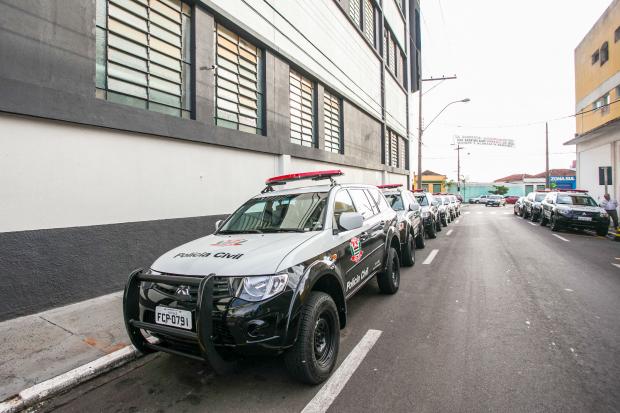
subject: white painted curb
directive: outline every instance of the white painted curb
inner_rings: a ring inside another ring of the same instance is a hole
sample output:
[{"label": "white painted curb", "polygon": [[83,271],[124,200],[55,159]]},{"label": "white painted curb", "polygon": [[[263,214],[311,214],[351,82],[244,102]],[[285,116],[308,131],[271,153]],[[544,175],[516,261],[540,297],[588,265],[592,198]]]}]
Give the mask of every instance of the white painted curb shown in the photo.
[{"label": "white painted curb", "polygon": [[21,391],[17,396],[4,402],[0,403],[0,413],[11,413],[18,412],[39,402],[57,395],[75,386],[122,365],[140,356],[140,354],[133,345],[130,345],[70,371]]}]

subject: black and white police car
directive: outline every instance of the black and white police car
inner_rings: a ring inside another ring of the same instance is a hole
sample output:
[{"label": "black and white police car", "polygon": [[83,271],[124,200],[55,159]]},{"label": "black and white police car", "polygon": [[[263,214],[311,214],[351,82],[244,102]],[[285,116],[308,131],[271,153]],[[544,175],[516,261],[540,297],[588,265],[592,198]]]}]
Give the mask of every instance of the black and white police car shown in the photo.
[{"label": "black and white police car", "polygon": [[436,233],[441,231],[442,227],[440,221],[440,215],[438,207],[439,201],[435,200],[431,194],[421,189],[414,190],[414,196],[422,208],[421,217],[422,215],[423,225],[426,231],[427,237],[433,239],[437,237]]},{"label": "black and white police car", "polygon": [[541,203],[542,209],[540,221],[540,226],[546,226],[548,223],[550,228],[553,231],[570,228],[595,230],[598,236],[604,236],[608,233],[608,229],[610,222],[610,218],[606,211],[598,205],[596,201],[590,196],[586,190],[556,190],[552,192],[549,192]]},{"label": "black and white police car", "polygon": [[[357,184],[336,184],[334,177],[344,174],[338,170],[283,175],[268,179],[264,190],[246,202],[223,222],[216,223],[216,232],[173,249],[157,259],[147,271],[137,270],[131,274],[126,285],[123,302],[125,324],[132,343],[143,353],[161,351],[207,361],[216,369],[224,370],[239,356],[285,353],[284,361],[292,375],[303,382],[315,384],[327,379],[335,367],[339,349],[340,331],[347,323],[347,300],[376,276],[381,292],[392,295],[398,291],[400,279],[400,244],[396,214],[376,186]],[[301,179],[330,180],[329,184],[290,189],[273,190],[278,186]]]},{"label": "black and white police car", "polygon": [[421,206],[411,192],[402,188],[402,184],[385,184],[379,186],[392,209],[396,210],[401,243],[401,255],[402,259],[401,264],[404,266],[413,266],[415,263],[415,248],[422,249],[425,247],[425,238],[424,229],[421,217]]}]

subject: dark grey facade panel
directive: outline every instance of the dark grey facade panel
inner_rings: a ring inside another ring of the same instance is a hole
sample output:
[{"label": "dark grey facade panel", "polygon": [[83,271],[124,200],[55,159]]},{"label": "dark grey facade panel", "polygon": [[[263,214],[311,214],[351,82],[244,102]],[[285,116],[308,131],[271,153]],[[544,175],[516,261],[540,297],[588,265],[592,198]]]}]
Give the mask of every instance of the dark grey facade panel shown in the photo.
[{"label": "dark grey facade panel", "polygon": [[92,298],[123,289],[130,271],[138,267],[148,267],[158,256],[179,245],[213,233],[215,221],[226,216],[209,216],[68,228],[0,233],[0,321]]},{"label": "dark grey facade panel", "polygon": [[[195,39],[203,39],[196,43],[196,61],[194,65],[195,87],[195,120],[183,119],[109,102],[95,97],[95,2],[80,0],[49,1],[41,0],[2,0],[0,4],[0,105],[0,111],[165,137],[212,144],[279,155],[284,154],[318,161],[377,170],[391,170],[380,163],[379,156],[359,156],[359,151],[347,152],[343,155],[329,153],[319,148],[306,148],[290,143],[290,118],[288,86],[289,64],[267,51],[266,56],[266,137],[214,126],[214,91],[213,72],[209,69],[213,63],[213,40],[214,18],[197,6],[195,16]],[[344,118],[345,148],[354,148],[367,138],[346,131],[350,128],[354,131],[359,119],[351,120]],[[360,111],[367,119],[373,119],[367,114]],[[381,146],[378,133],[376,146]]]},{"label": "dark grey facade panel", "polygon": [[420,90],[421,78],[421,13],[419,0],[409,0],[409,45],[410,81],[410,92],[413,93]]}]

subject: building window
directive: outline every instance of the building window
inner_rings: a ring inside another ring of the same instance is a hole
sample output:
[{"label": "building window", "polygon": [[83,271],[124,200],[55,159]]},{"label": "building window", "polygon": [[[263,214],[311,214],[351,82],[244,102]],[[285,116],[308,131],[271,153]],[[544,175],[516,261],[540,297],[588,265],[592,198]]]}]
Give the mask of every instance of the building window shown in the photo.
[{"label": "building window", "polygon": [[311,147],[315,147],[314,138],[314,83],[308,79],[291,69],[290,74],[290,112],[291,134],[291,142],[299,145]]},{"label": "building window", "polygon": [[596,50],[592,55],[591,59],[592,65],[596,64],[599,60],[599,50]]},{"label": "building window", "polygon": [[337,153],[342,153],[342,144],[341,146],[342,139],[341,116],[341,99],[326,90],[324,92],[324,115],[325,149],[327,151]]},{"label": "building window", "polygon": [[375,21],[376,15],[375,7],[373,3],[374,0],[349,0],[349,15],[357,28],[362,31],[363,35],[371,44],[373,48],[377,48],[375,33],[375,29],[376,25]]},{"label": "building window", "polygon": [[619,41],[620,39],[620,26],[615,30],[614,35],[614,43]]},{"label": "building window", "polygon": [[361,5],[360,0],[350,0],[349,5],[349,14],[351,18],[357,27],[361,27]]},{"label": "building window", "polygon": [[406,82],[405,71],[406,68],[405,63],[405,56],[391,31],[386,27],[384,31],[384,56],[385,64],[388,70],[397,80],[403,87],[406,87],[405,80]]},{"label": "building window", "polygon": [[605,64],[609,59],[609,46],[607,41],[605,42],[604,42],[600,49],[600,64],[601,66]]},{"label": "building window", "polygon": [[406,169],[408,160],[407,151],[407,144],[405,140],[396,133],[388,129],[385,141],[385,164],[397,168]]},{"label": "building window", "polygon": [[179,0],[153,0],[149,2],[130,0],[96,0],[96,80],[97,96],[109,101],[155,111],[175,116],[190,117],[191,107],[191,7]]},{"label": "building window", "polygon": [[374,7],[371,0],[364,0],[363,25],[363,31],[365,36],[370,43],[375,47],[375,12]]},{"label": "building window", "polygon": [[263,129],[263,80],[262,71],[263,65],[262,50],[258,48],[219,24],[216,27],[216,62],[217,66],[215,78],[216,82],[216,106],[215,121],[216,125],[256,134],[261,134]]}]

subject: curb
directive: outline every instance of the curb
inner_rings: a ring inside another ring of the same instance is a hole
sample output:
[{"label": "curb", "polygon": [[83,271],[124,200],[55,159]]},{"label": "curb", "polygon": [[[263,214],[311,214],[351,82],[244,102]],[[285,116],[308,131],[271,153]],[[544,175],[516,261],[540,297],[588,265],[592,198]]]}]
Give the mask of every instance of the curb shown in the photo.
[{"label": "curb", "polygon": [[132,345],[130,345],[63,374],[35,385],[22,391],[16,396],[0,403],[0,413],[15,413],[32,406],[40,402],[55,396],[73,387],[98,376],[137,358],[142,354]]}]

